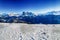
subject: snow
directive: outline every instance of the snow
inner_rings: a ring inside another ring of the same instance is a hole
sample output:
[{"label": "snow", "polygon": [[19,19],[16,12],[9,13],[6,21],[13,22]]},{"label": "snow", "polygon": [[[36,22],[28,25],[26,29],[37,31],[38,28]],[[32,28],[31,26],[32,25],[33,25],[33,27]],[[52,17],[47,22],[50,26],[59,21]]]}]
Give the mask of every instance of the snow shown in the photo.
[{"label": "snow", "polygon": [[[51,24],[53,25],[47,24],[48,25],[42,24],[32,24],[18,23],[0,23],[0,40],[60,40],[59,37],[60,39],[59,35],[60,37],[60,29],[59,31],[60,26],[59,28],[60,25],[55,24],[57,25],[55,25]],[[57,32],[56,33],[56,31],[57,31]]]}]

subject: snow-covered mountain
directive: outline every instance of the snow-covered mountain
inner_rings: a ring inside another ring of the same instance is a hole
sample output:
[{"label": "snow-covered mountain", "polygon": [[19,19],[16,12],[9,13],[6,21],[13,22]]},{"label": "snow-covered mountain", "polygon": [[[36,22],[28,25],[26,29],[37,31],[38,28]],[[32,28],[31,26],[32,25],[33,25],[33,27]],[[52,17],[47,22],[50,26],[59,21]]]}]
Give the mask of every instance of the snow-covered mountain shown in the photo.
[{"label": "snow-covered mountain", "polygon": [[[60,11],[50,11],[52,12],[48,12],[45,14],[41,14],[35,15],[34,13],[30,12],[24,12],[21,14],[14,13],[6,14],[7,13],[0,14],[0,22],[7,23],[14,23],[12,22],[17,23],[34,23],[32,24],[38,23],[49,24],[60,23],[59,19],[60,21]],[[52,23],[52,21],[53,21],[53,22]]]},{"label": "snow-covered mountain", "polygon": [[46,15],[60,15],[60,11],[50,11],[52,12],[47,12]]},{"label": "snow-covered mountain", "polygon": [[[36,16],[34,13],[30,12],[22,12],[22,15],[21,13],[17,14],[19,13],[7,13],[9,14],[5,13],[0,14],[0,18],[2,16],[17,16],[15,17],[22,16]],[[41,14],[39,13],[38,15],[60,15],[60,11],[50,11],[52,12],[47,12],[43,14],[42,12]],[[36,14],[37,14],[37,13],[36,12]]]}]

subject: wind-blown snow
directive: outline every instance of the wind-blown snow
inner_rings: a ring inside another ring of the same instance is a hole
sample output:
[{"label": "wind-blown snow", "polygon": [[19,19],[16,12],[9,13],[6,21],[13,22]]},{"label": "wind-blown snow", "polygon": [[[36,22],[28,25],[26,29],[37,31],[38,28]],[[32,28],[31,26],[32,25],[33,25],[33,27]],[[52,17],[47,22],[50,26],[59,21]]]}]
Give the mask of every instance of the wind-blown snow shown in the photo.
[{"label": "wind-blown snow", "polygon": [[60,29],[59,31],[60,26],[59,28],[60,25],[51,25],[47,24],[49,25],[39,24],[31,24],[17,23],[0,23],[0,40],[60,40],[59,37],[60,39],[59,33],[60,35]]}]

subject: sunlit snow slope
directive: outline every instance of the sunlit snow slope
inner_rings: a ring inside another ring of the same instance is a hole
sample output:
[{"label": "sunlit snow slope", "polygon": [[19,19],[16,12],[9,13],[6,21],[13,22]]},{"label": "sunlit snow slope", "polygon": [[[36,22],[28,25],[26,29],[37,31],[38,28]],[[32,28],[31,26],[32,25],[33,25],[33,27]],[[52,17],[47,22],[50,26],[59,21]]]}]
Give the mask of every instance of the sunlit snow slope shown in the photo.
[{"label": "sunlit snow slope", "polygon": [[47,24],[49,25],[39,24],[31,24],[17,23],[0,23],[0,40],[60,40],[59,38],[60,38],[59,34],[60,36],[60,28],[59,30],[60,26],[59,28],[60,25],[56,25],[52,24],[54,25],[51,25]]}]

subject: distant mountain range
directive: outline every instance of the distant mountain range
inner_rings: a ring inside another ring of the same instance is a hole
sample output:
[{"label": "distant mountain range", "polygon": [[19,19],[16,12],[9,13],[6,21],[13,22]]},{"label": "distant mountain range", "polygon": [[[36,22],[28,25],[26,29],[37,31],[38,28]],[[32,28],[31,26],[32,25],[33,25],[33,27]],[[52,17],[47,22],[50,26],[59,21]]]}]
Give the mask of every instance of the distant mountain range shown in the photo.
[{"label": "distant mountain range", "polygon": [[45,14],[41,14],[35,15],[34,13],[30,12],[24,12],[21,14],[13,14],[15,13],[8,14],[4,13],[0,14],[0,22],[3,23],[22,23],[35,24],[60,24],[60,11],[51,11],[53,12],[48,12]]}]

